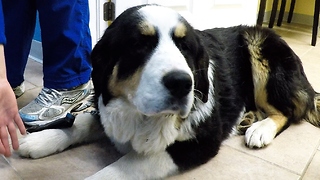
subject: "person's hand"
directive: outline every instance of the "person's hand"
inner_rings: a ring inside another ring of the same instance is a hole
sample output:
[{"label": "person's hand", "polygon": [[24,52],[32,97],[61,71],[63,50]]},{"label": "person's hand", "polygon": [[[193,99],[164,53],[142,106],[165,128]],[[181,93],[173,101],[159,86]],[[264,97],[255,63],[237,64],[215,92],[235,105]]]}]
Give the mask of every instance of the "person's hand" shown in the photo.
[{"label": "person's hand", "polygon": [[21,134],[25,134],[26,130],[22,121],[19,115],[18,110],[16,99],[13,91],[10,85],[6,79],[0,79],[0,154],[2,154],[6,156],[11,156],[11,152],[9,144],[9,136],[10,134],[13,149],[16,150],[19,148],[19,144],[15,125],[17,125],[18,129],[19,129]]}]

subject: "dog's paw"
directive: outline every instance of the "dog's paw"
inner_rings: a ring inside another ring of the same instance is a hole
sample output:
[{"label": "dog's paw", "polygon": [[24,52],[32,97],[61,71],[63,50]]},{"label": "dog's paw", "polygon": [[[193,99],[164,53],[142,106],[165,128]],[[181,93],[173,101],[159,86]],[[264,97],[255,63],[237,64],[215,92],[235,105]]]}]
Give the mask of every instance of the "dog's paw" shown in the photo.
[{"label": "dog's paw", "polygon": [[245,134],[245,141],[247,146],[251,148],[261,148],[271,143],[274,138],[276,135],[277,131],[277,127],[273,120],[271,118],[267,118],[265,119],[257,122],[253,124],[252,125],[250,128],[248,128]]},{"label": "dog's paw", "polygon": [[66,134],[61,130],[55,129],[47,129],[49,130],[45,130],[29,134],[20,139],[19,140],[19,150],[17,151],[20,156],[32,158],[41,158],[61,151],[68,147]]}]

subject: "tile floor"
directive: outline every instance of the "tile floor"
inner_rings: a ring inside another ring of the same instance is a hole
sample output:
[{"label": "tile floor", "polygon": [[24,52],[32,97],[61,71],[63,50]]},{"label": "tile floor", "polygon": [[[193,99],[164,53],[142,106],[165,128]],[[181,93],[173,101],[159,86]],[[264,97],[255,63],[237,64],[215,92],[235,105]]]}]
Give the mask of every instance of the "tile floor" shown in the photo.
[{"label": "tile floor", "polygon": [[[248,149],[244,145],[244,141],[242,136],[236,136],[230,138],[224,142],[218,155],[205,165],[181,175],[169,178],[172,179],[217,179],[221,180],[238,179],[271,179],[292,180],[296,179],[311,180],[320,179],[320,128],[317,128],[303,121],[301,124],[291,126],[273,141],[272,144],[265,148],[257,150]],[[115,161],[120,156],[108,141],[92,143],[68,149],[64,152],[44,158],[36,160],[26,159],[20,158],[15,152],[12,157],[8,158],[0,156],[0,179],[8,179],[12,180],[19,179],[29,180],[34,179],[82,179],[96,172],[105,166]],[[284,24],[281,28],[277,27],[274,28],[288,43],[301,58],[307,75],[311,83],[317,91],[320,91],[320,38],[318,38],[318,46],[314,47],[310,46],[311,34],[311,27],[292,24]],[[20,108],[35,98],[41,89],[42,83],[42,77],[41,64],[37,62],[30,60],[26,70],[26,84],[27,92],[17,100]]]}]

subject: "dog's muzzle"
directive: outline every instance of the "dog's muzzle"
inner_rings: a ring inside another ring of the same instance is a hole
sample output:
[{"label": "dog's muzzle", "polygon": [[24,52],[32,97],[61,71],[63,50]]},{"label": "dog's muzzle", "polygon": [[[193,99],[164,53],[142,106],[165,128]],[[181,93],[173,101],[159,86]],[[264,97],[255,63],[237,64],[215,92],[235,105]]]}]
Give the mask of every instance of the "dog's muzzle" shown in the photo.
[{"label": "dog's muzzle", "polygon": [[170,93],[174,99],[180,100],[189,94],[192,88],[192,80],[189,74],[185,72],[181,71],[173,71],[168,73],[163,77],[162,81],[164,85]]}]

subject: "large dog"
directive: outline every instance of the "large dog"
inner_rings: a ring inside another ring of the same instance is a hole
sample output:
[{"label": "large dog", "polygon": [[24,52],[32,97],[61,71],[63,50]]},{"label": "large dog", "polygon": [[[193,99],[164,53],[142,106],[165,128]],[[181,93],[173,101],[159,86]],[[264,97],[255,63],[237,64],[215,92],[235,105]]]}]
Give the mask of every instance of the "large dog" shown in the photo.
[{"label": "large dog", "polygon": [[20,141],[20,154],[27,157],[39,158],[61,151],[74,144],[92,140],[102,137],[103,131],[125,155],[117,161],[106,167],[91,177],[97,179],[158,179],[190,169],[205,163],[217,154],[222,141],[228,137],[234,127],[249,127],[243,129],[247,146],[259,148],[266,146],[282,131],[291,124],[304,119],[319,127],[320,122],[320,99],[307,80],[300,59],[279,36],[269,29],[241,26],[200,31],[193,29],[185,19],[171,9],[155,5],[144,5],[128,9],[117,18],[106,31],[93,50],[91,58],[93,66],[92,78],[94,85],[96,102],[100,115],[100,122],[88,114],[78,115],[73,127],[66,129],[53,129],[29,134]]}]

